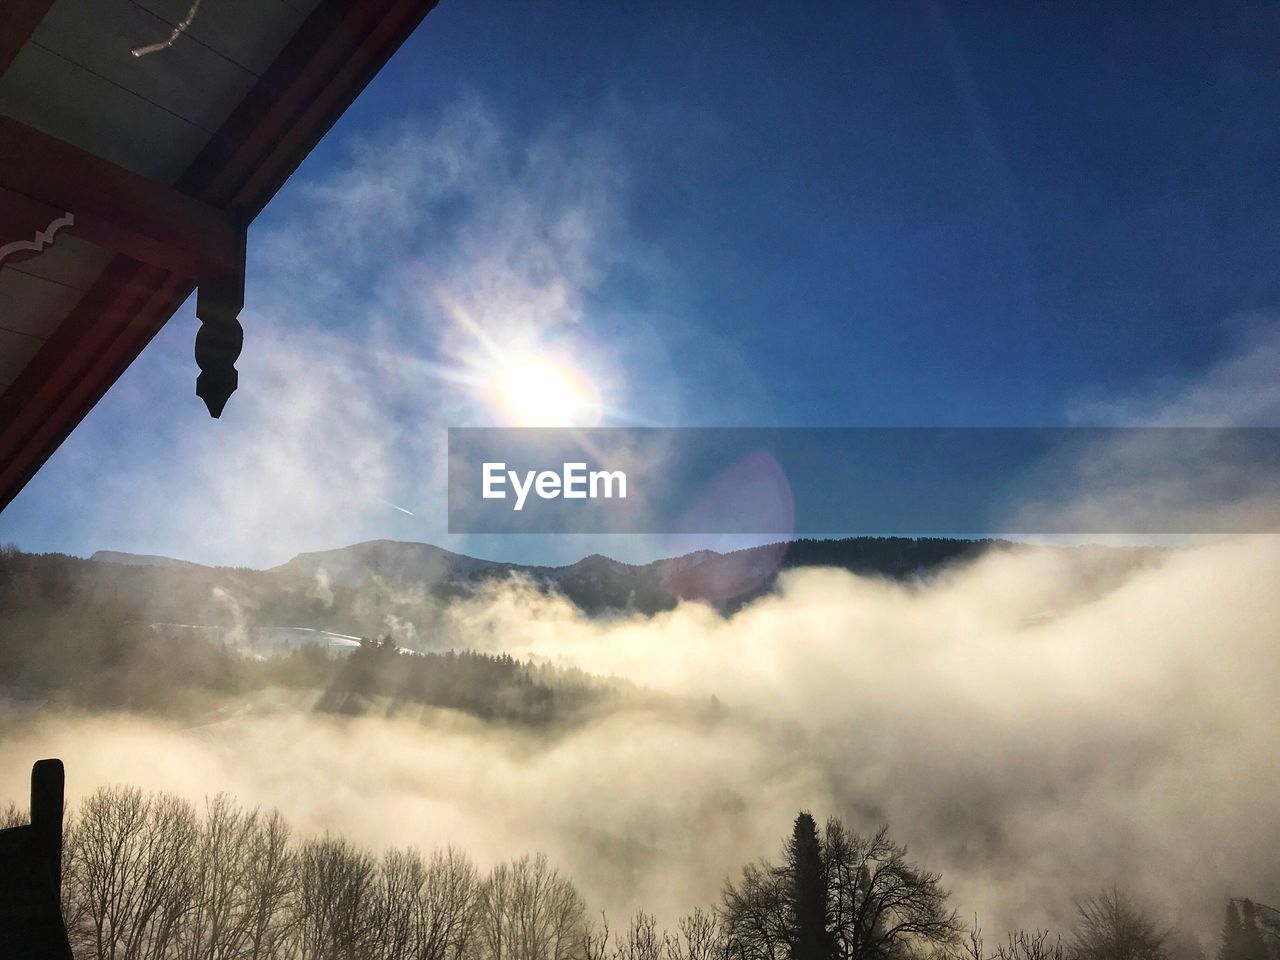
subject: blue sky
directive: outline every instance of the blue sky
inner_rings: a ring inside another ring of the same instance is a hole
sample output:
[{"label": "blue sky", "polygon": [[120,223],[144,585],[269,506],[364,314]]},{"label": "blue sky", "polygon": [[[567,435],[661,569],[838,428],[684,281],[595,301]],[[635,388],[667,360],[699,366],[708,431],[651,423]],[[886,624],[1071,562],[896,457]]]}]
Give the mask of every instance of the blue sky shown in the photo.
[{"label": "blue sky", "polygon": [[1265,4],[1152,9],[1113,3],[1015,9],[1002,5],[511,3],[443,1],[253,226],[240,388],[220,422],[210,421],[192,392],[194,318],[188,304],[0,518],[0,538],[33,550],[162,552],[210,562],[269,565],[297,553],[370,538],[423,539],[497,558],[567,561],[593,549],[634,560],[698,545],[645,539],[445,538],[440,456],[445,426],[505,423],[473,361],[495,344],[509,356],[552,355],[585,374],[605,399],[605,422],[692,425],[1053,425],[1114,419],[1144,398],[1197,395],[1269,341],[1280,296],[1280,188],[1272,168],[1280,150],[1280,14]]}]

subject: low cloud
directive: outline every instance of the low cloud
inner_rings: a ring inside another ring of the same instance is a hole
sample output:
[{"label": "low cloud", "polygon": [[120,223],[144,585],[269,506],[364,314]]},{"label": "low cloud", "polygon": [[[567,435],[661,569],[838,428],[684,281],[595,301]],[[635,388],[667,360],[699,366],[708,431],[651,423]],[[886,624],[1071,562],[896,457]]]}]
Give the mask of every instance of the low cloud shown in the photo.
[{"label": "low cloud", "polygon": [[788,573],[775,592],[726,619],[690,603],[658,616],[591,620],[566,603],[512,582],[452,608],[448,627],[453,641],[631,678],[670,697],[623,709],[556,736],[522,733],[439,712],[396,718],[335,719],[295,709],[253,710],[205,727],[174,729],[136,719],[45,717],[0,750],[3,792],[20,797],[25,764],[40,754],[65,757],[73,799],[103,783],[128,781],[197,798],[225,788],[249,803],[277,806],[305,832],[340,831],[369,846],[463,844],[485,863],[531,849],[545,850],[577,880],[593,905],[620,914],[642,905],[666,917],[716,899],[722,880],[750,858],[774,854],[797,808],[836,814],[864,831],[885,820],[920,861],[943,872],[963,915],[978,913],[989,927],[1066,923],[1073,898],[1114,882],[1159,906],[1165,919],[1209,941],[1228,894],[1278,900],[1275,734],[1280,722],[1274,625],[1280,622],[1280,539],[1255,536],[1171,551],[1023,548],[997,551],[926,584],[903,585],[823,569]]}]

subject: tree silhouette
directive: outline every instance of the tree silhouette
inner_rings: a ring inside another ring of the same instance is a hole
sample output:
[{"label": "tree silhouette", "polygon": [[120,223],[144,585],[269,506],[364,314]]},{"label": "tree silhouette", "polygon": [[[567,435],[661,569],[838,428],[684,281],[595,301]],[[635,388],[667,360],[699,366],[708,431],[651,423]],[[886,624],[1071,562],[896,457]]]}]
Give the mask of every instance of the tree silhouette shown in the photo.
[{"label": "tree silhouette", "polygon": [[585,925],[585,905],[573,883],[552,866],[544,854],[533,857],[527,855],[495,867],[480,886],[477,901],[477,929],[476,956],[481,960],[572,960],[582,944]]},{"label": "tree silhouette", "polygon": [[1152,919],[1133,902],[1127,894],[1117,888],[1112,888],[1097,895],[1077,903],[1077,917],[1071,944],[1072,953],[1077,960],[1164,960],[1167,932],[1158,929]]},{"label": "tree silhouette", "polygon": [[827,892],[827,877],[817,825],[811,814],[803,810],[794,821],[793,832],[787,848],[787,870],[791,884],[791,935],[789,945],[791,960],[827,960],[831,955],[831,942],[828,931]]},{"label": "tree silhouette", "polygon": [[1219,954],[1219,960],[1242,960],[1242,931],[1240,917],[1234,900],[1228,900],[1224,915]]},{"label": "tree silhouette", "polygon": [[[869,838],[850,833],[838,819],[828,820],[818,849],[823,883],[820,954],[838,960],[876,960],[951,945],[957,940],[962,925],[947,905],[947,892],[940,886],[940,875],[923,870],[908,862],[906,848],[891,840],[885,827]],[[813,901],[800,902],[796,892],[803,887],[808,897],[811,873],[798,884],[796,865],[803,863],[811,870],[811,852],[802,818],[798,820],[780,867],[763,862],[746,866],[738,883],[725,885],[721,910],[726,937],[741,944],[744,955],[755,960],[793,960],[801,943],[798,917],[814,923],[817,918]]]},{"label": "tree silhouette", "polygon": [[1268,950],[1258,925],[1254,903],[1248,899],[1240,900],[1239,916],[1240,920],[1239,924],[1240,934],[1238,944],[1239,960],[1268,960]]}]

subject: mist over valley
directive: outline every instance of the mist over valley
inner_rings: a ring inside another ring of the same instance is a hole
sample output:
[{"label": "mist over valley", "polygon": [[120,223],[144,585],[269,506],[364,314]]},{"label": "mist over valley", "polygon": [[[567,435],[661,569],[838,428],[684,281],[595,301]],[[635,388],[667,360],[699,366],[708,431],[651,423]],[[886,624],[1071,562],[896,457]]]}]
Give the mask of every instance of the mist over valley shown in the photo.
[{"label": "mist over valley", "polygon": [[[0,787],[17,799],[31,757],[64,757],[72,807],[114,783],[169,793],[199,806],[217,792],[286,816],[299,838],[339,834],[362,849],[461,847],[484,869],[525,853],[545,853],[596,910],[621,923],[643,909],[671,929],[693,908],[717,910],[725,880],[756,858],[774,856],[798,809],[833,817],[868,838],[884,823],[915,860],[940,873],[952,905],[991,931],[1071,928],[1077,899],[1116,887],[1192,943],[1210,949],[1228,896],[1277,900],[1275,797],[1280,785],[1273,744],[1280,706],[1275,696],[1278,548],[1272,537],[1250,537],[1178,548],[1050,547],[964,541],[855,540],[802,543],[726,556],[706,553],[636,568],[594,556],[567,568],[523,568],[460,557],[427,545],[378,542],[297,558],[269,571],[202,567],[170,560],[107,555],[97,561],[6,552],[0,589],[6,671]],[[265,644],[274,627],[352,638],[344,650],[318,642]],[[714,602],[684,599],[663,590],[670,582],[713,584]],[[727,602],[721,587],[732,579],[749,596]]]}]

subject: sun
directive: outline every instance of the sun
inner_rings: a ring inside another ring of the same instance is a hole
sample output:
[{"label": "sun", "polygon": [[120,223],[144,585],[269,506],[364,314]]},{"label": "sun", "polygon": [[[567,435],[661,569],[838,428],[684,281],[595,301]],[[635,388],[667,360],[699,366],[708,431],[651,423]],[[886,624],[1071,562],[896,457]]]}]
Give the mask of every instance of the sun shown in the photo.
[{"label": "sun", "polygon": [[497,399],[503,411],[519,425],[529,427],[593,426],[599,422],[601,414],[599,392],[582,372],[545,358],[531,358],[524,361],[508,362],[498,374],[494,387]]}]

